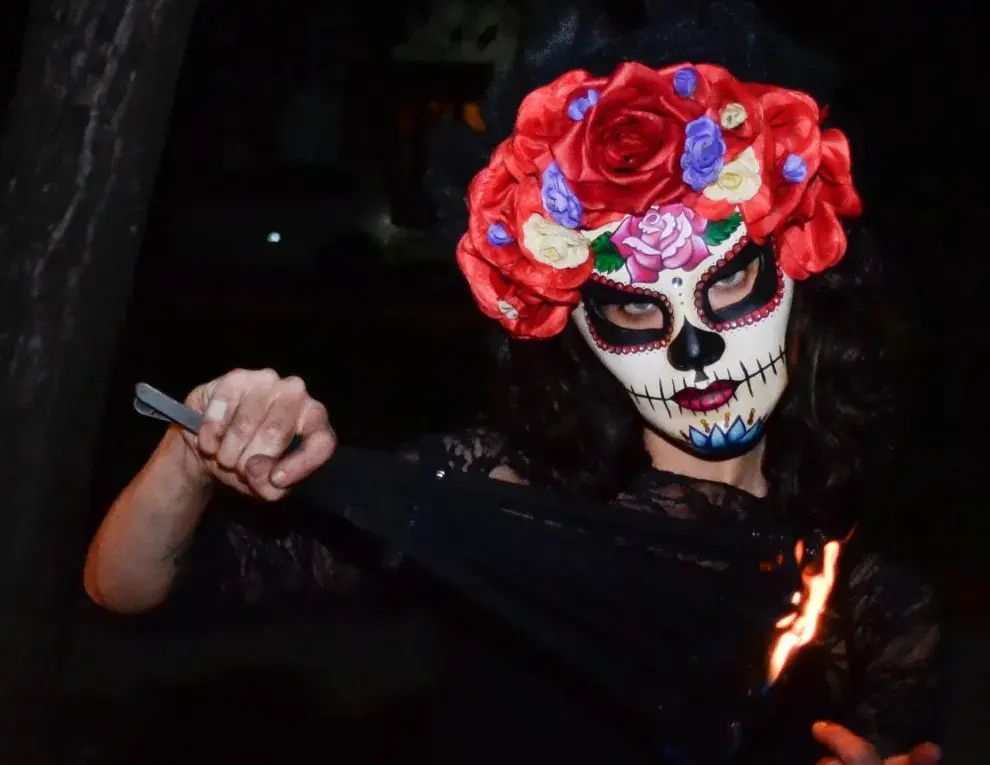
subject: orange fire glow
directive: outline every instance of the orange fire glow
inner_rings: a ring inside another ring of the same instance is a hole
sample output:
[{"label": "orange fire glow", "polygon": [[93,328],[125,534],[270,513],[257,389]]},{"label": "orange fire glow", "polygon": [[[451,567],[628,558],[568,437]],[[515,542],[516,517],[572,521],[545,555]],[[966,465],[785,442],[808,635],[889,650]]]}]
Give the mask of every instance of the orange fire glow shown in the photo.
[{"label": "orange fire glow", "polygon": [[839,541],[830,541],[825,544],[819,565],[804,561],[805,547],[800,540],[795,547],[795,557],[801,570],[802,591],[794,593],[791,601],[795,608],[794,612],[787,615],[777,622],[778,633],[770,652],[768,672],[769,684],[774,683],[779,677],[790,658],[800,648],[806,645],[815,637],[822,614],[826,608],[829,596],[834,586],[841,545]]},{"label": "orange fire glow", "polygon": [[481,109],[479,104],[471,102],[463,105],[462,112],[462,119],[471,129],[480,134],[486,133],[486,126],[481,113]]}]

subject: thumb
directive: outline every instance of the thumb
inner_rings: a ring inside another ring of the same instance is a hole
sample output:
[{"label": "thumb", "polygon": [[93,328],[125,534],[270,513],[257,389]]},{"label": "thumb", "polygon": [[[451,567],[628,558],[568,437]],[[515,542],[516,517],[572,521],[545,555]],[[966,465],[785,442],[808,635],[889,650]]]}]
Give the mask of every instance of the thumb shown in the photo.
[{"label": "thumb", "polygon": [[489,478],[499,481],[509,483],[521,485],[528,483],[522,479],[514,470],[505,465],[501,465],[493,469],[489,474]]}]

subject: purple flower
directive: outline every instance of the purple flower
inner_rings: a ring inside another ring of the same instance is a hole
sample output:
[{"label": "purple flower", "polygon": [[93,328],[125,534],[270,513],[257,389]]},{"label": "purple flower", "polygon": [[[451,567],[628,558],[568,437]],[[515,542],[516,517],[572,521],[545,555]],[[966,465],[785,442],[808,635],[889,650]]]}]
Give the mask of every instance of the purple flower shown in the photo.
[{"label": "purple flower", "polygon": [[684,67],[675,73],[673,81],[673,86],[676,94],[684,98],[688,98],[692,97],[696,89],[698,81],[698,76],[695,70],[690,67]]},{"label": "purple flower", "polygon": [[565,228],[574,229],[578,227],[581,221],[583,210],[581,203],[570,189],[556,162],[549,165],[543,173],[541,195],[544,207],[547,212],[554,221]]},{"label": "purple flower", "polygon": [[500,247],[515,241],[513,237],[509,235],[504,226],[497,222],[490,225],[487,231],[487,238],[491,246]]},{"label": "purple flower", "polygon": [[703,116],[687,124],[685,132],[686,137],[684,150],[680,162],[683,170],[682,179],[695,191],[700,191],[717,179],[723,166],[723,156],[726,150],[720,127],[709,117]]},{"label": "purple flower", "polygon": [[574,99],[568,106],[567,111],[568,116],[574,121],[581,121],[584,117],[586,112],[599,101],[600,93],[595,90],[588,90],[585,96]]},{"label": "purple flower", "polygon": [[797,184],[802,182],[806,179],[808,171],[807,165],[799,155],[795,154],[790,154],[786,159],[783,165],[782,172],[783,178],[788,182]]}]

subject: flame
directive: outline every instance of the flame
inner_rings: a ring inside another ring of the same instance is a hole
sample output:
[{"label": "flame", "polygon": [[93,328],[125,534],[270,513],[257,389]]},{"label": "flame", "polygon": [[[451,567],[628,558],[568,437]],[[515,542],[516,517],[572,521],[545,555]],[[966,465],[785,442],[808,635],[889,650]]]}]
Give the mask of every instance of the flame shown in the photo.
[{"label": "flame", "polygon": [[[837,567],[841,546],[840,542],[834,540],[825,543],[820,566],[814,566],[810,563],[803,565],[801,575],[803,591],[794,593],[790,601],[796,610],[777,622],[776,627],[780,631],[770,652],[768,672],[768,680],[771,685],[778,679],[788,661],[797,650],[810,642],[816,636],[821,616],[825,609],[835,582]],[[798,565],[802,567],[805,550],[803,542],[799,541],[795,547],[795,555]]]}]

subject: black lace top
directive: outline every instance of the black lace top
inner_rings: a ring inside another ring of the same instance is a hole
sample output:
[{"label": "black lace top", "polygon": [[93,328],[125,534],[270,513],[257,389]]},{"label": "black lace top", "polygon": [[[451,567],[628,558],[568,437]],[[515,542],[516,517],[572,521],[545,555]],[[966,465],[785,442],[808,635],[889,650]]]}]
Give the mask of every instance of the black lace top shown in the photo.
[{"label": "black lace top", "polygon": [[[817,642],[823,682],[846,712],[841,722],[872,741],[884,756],[903,752],[926,740],[937,740],[938,676],[934,660],[940,633],[931,588],[853,543],[843,551],[842,582],[835,588]],[[452,750],[447,757],[436,755],[442,762],[527,762],[529,756],[557,762],[656,762],[648,755],[623,750],[631,738],[573,698],[562,685],[546,677],[521,654],[493,645],[471,619],[445,619],[453,636],[447,650],[453,681],[436,702],[439,747]],[[194,587],[201,592],[208,589],[238,603],[299,607],[326,599],[329,592],[353,579],[353,569],[336,561],[328,542],[289,527],[260,531],[244,521],[227,524],[204,558]],[[614,500],[631,509],[701,520],[717,515],[743,517],[766,511],[762,500],[728,486],[652,471]],[[405,455],[437,469],[488,473],[509,461],[499,438],[481,430],[459,436],[426,439]],[[759,759],[794,764],[805,761],[787,741],[810,739],[803,722],[798,730],[780,738],[784,750]],[[204,584],[202,572],[208,568],[213,582]]]}]

